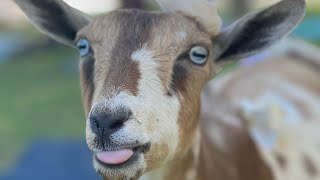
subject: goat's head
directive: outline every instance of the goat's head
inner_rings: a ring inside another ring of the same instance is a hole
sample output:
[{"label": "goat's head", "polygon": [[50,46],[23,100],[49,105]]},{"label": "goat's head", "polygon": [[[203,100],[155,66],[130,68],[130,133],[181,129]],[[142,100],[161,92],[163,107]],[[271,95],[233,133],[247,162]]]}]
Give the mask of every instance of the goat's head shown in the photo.
[{"label": "goat's head", "polygon": [[220,20],[216,11],[215,2],[194,0],[182,1],[157,0],[166,13],[153,13],[135,10],[117,10],[91,19],[59,0],[16,0],[17,4],[21,7],[34,25],[55,39],[65,44],[79,48],[81,56],[80,66],[83,96],[84,104],[87,116],[87,143],[95,154],[94,160],[96,169],[107,179],[135,178],[146,172],[161,166],[180,157],[190,149],[197,132],[200,109],[200,96],[202,88],[216,73],[217,65],[225,59],[247,55],[265,47],[289,33],[301,19],[304,14],[304,0],[285,0],[265,10],[250,14],[239,20],[224,31],[220,31]]}]

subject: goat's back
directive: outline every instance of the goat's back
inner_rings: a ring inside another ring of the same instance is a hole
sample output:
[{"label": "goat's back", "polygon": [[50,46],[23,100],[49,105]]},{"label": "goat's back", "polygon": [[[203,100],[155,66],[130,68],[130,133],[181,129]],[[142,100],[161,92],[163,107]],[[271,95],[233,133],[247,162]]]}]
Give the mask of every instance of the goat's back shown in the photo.
[{"label": "goat's back", "polygon": [[[228,156],[243,156],[237,159],[243,161],[254,158],[263,160],[260,166],[269,167],[275,179],[305,180],[312,179],[320,179],[320,154],[318,153],[320,149],[320,88],[320,57],[311,59],[309,53],[308,57],[301,54],[288,51],[288,53],[280,55],[254,65],[248,65],[240,68],[231,73],[217,79],[211,81],[204,91],[202,98],[202,125],[205,132],[215,147]],[[244,137],[255,145],[246,149],[247,152],[239,153],[237,149],[242,149]],[[255,168],[250,162],[245,165],[251,166],[253,174],[258,172],[260,168],[255,163]],[[243,167],[234,166],[234,173],[236,177],[237,170]],[[259,155],[255,153],[257,150]]]}]

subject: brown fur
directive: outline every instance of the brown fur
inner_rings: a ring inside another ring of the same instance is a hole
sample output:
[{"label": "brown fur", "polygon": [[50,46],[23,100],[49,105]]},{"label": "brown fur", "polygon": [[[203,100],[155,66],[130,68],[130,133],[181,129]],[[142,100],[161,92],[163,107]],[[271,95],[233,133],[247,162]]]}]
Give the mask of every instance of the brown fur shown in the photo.
[{"label": "brown fur", "polygon": [[312,177],[313,177],[317,176],[319,172],[318,173],[317,167],[307,155],[304,155],[303,158],[303,162],[306,169],[306,172]]},{"label": "brown fur", "polygon": [[154,155],[155,154],[151,155],[151,158],[147,158],[147,164],[155,166],[153,167],[149,166],[145,171],[149,171],[153,169],[154,168],[158,168],[162,166],[164,164],[159,164],[160,161],[161,163],[163,159],[162,158],[167,156],[169,150],[167,145],[160,145],[156,144],[152,146],[150,152],[155,152],[158,154]]},{"label": "brown fur", "polygon": [[284,171],[287,165],[287,160],[285,156],[279,153],[275,153],[275,155],[274,155],[280,167],[281,167]]},{"label": "brown fur", "polygon": [[94,89],[94,62],[95,64],[94,59],[91,58],[83,60],[80,64],[80,77],[82,89],[82,93],[83,97],[82,97],[84,105],[85,112],[88,116],[91,107],[92,105],[92,100]]}]

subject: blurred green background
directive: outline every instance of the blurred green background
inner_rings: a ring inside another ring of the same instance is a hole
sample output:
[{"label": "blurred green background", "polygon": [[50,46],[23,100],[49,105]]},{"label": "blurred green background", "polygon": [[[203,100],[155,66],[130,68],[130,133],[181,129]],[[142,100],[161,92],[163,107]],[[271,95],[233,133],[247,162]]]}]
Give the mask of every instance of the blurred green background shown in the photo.
[{"label": "blurred green background", "polygon": [[[76,51],[70,48],[59,45],[48,39],[32,28],[12,2],[11,0],[1,0],[0,5],[0,118],[0,174],[13,165],[15,161],[19,158],[28,144],[37,139],[84,139],[85,135],[85,117],[82,109],[78,73],[78,55]],[[306,39],[316,44],[320,44],[320,0],[308,0],[308,14],[305,21],[295,32],[296,35]],[[233,18],[240,15],[249,9],[265,6],[274,2],[268,0],[252,1],[260,3],[255,4],[249,3],[249,7],[244,7],[240,9],[235,6],[234,1],[228,0],[222,9],[222,14],[229,19]],[[83,5],[78,8],[83,7],[85,11],[95,14],[103,10],[98,3],[105,5],[105,10],[110,10],[119,5],[115,2],[106,4],[102,1],[96,1],[91,9],[87,5]],[[79,0],[78,2],[70,1],[70,3],[81,4]],[[152,3],[148,2],[148,7],[153,6]],[[101,8],[95,11],[95,7]]]}]

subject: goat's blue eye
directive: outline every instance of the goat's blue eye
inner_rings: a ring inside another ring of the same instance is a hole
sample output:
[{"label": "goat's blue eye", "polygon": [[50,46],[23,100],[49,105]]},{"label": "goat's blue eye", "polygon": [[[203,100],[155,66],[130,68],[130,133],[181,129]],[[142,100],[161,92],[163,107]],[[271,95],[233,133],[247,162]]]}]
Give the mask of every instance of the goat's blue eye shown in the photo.
[{"label": "goat's blue eye", "polygon": [[190,51],[189,56],[190,56],[190,60],[195,63],[200,65],[205,63],[207,61],[209,53],[207,49],[203,47],[199,46],[195,46],[197,47],[193,47]]},{"label": "goat's blue eye", "polygon": [[80,39],[77,44],[78,49],[80,53],[80,56],[83,57],[89,54],[90,50],[90,45],[88,40],[86,39]]}]

